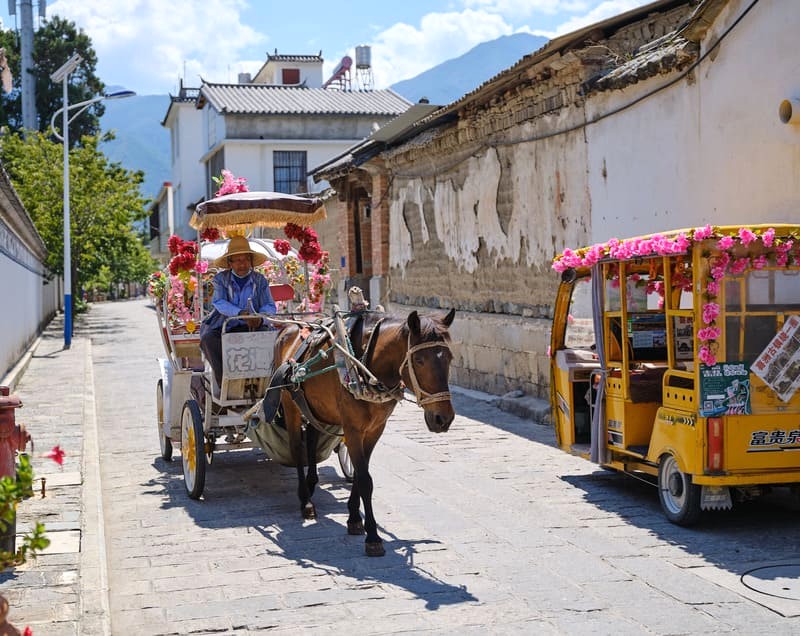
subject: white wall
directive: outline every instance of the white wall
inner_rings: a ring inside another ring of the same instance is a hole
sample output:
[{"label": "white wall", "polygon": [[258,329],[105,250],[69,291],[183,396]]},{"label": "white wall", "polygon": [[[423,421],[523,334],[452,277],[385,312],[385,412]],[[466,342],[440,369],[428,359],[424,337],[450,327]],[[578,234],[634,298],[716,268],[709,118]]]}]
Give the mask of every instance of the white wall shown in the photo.
[{"label": "white wall", "polygon": [[[230,170],[235,176],[247,178],[249,189],[253,191],[259,190],[274,191],[273,164],[273,151],[307,151],[307,171],[342,153],[360,140],[349,139],[343,140],[227,140],[224,145],[226,169]],[[327,182],[314,183],[312,178],[307,178],[308,192],[320,191],[327,187]]]},{"label": "white wall", "polygon": [[[54,314],[59,304],[57,280],[46,285],[42,274],[46,269],[1,220],[0,223],[0,241],[4,248],[0,253],[0,280],[9,282],[3,286],[3,310],[0,314],[0,379],[16,364],[19,359]],[[8,252],[14,253],[14,258],[9,256]]]},{"label": "white wall", "polygon": [[[777,114],[779,103],[787,97],[800,96],[800,58],[797,54],[796,35],[800,30],[800,12],[794,2],[761,2],[741,21],[692,75],[623,112],[586,128],[593,242],[670,229],[702,225],[777,222],[797,223],[800,197],[800,126],[782,125]],[[625,90],[606,93],[587,99],[587,116],[590,120],[666,83],[657,77]],[[717,20],[703,43],[704,53],[741,13],[741,3],[733,1]]]},{"label": "white wall", "polygon": [[[204,111],[198,110],[193,103],[183,103],[177,102],[172,104],[174,114],[167,123],[173,138],[177,136],[177,143],[173,142],[173,147],[177,149],[177,155],[173,156],[171,180],[173,187],[173,200],[176,231],[186,238],[191,236],[196,232],[187,225],[191,214],[187,211],[186,206],[204,197],[206,193],[205,167],[198,160],[207,150],[207,140],[203,126]],[[163,208],[166,215],[166,204]],[[167,227],[165,222],[163,227]]]}]

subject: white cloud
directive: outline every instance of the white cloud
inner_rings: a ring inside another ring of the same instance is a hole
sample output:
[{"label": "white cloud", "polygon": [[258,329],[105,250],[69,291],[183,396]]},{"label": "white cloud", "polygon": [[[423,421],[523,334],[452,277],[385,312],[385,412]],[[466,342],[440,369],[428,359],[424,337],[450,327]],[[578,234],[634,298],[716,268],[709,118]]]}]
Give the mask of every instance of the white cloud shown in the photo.
[{"label": "white cloud", "polygon": [[[48,7],[48,16],[58,15],[74,22],[88,34],[98,57],[98,74],[106,84],[121,84],[142,94],[163,93],[165,86],[176,87],[180,77],[185,77],[185,85],[199,86],[199,76],[216,81],[236,81],[237,71],[253,69],[234,62],[248,46],[266,45],[266,36],[241,23],[239,15],[245,6],[243,0],[205,0],[201,2],[190,0],[129,0],[123,3],[92,0],[58,0]],[[124,71],[124,77],[115,77],[114,72]],[[257,63],[249,63],[257,69]]]},{"label": "white cloud", "polygon": [[650,0],[605,0],[587,12],[583,14],[575,16],[562,23],[551,33],[536,33],[550,37],[554,37],[575,31],[581,28],[623,13],[630,10],[648,3]]},{"label": "white cloud", "polygon": [[459,13],[429,13],[422,18],[418,27],[400,22],[377,34],[372,41],[372,65],[374,70],[376,87],[381,88],[416,75],[444,61],[461,55],[479,43],[513,33],[514,29],[500,15],[469,9]]},{"label": "white cloud", "polygon": [[463,0],[466,7],[478,7],[488,12],[498,13],[508,17],[512,16],[522,18],[539,13],[549,15],[560,13],[586,12],[591,3],[587,0]]}]

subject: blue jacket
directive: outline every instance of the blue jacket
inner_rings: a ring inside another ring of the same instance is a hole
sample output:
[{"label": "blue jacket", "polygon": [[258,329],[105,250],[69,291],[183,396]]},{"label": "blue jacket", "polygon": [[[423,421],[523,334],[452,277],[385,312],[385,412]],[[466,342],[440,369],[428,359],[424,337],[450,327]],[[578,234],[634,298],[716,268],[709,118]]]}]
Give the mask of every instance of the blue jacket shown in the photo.
[{"label": "blue jacket", "polygon": [[[252,305],[258,313],[269,314],[276,314],[276,306],[272,298],[267,279],[260,273],[253,271],[249,274],[244,285],[239,289],[232,280],[232,272],[228,269],[217,273],[212,279],[213,291],[212,303],[213,309],[204,319],[203,324],[206,329],[214,329],[221,328],[226,318],[238,315],[241,310],[248,309],[248,300],[252,298]],[[229,321],[228,328],[244,324],[244,321]]]}]

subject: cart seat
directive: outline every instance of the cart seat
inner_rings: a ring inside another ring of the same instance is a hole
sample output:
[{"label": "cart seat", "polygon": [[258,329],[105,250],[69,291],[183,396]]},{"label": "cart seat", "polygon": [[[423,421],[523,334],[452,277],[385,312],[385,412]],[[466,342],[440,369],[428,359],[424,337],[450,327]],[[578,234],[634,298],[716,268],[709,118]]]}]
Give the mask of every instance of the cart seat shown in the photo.
[{"label": "cart seat", "polygon": [[269,286],[270,292],[272,297],[275,302],[281,302],[292,301],[294,298],[294,288],[288,284],[275,284]]},{"label": "cart seat", "polygon": [[232,401],[240,402],[262,397],[271,378],[274,347],[278,332],[274,330],[266,331],[238,332],[222,333],[222,359],[223,373],[219,392],[215,395],[221,402]]}]

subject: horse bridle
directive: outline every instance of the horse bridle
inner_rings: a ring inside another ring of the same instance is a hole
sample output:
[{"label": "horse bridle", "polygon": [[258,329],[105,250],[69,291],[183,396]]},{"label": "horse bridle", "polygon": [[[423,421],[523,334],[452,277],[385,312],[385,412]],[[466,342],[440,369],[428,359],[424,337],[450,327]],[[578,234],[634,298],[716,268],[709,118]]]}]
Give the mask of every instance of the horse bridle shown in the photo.
[{"label": "horse bridle", "polygon": [[408,366],[409,376],[411,383],[411,387],[413,391],[418,405],[423,408],[427,404],[444,401],[448,401],[452,398],[450,391],[445,391],[432,394],[425,391],[421,388],[415,374],[413,362],[411,355],[417,351],[424,349],[438,347],[444,348],[450,350],[449,345],[444,341],[433,341],[420,343],[412,346],[410,341],[411,337],[409,333],[408,348],[405,358],[399,368],[399,372],[402,378],[403,368]]}]

